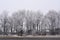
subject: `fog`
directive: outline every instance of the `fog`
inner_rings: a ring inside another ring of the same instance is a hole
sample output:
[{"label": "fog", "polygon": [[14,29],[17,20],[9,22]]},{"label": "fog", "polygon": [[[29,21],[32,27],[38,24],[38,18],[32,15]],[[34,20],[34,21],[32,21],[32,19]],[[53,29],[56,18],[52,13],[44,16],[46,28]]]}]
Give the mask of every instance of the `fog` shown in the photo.
[{"label": "fog", "polygon": [[0,12],[1,14],[4,10],[8,11],[11,15],[11,13],[19,10],[31,10],[38,11],[38,10],[44,13],[45,14],[50,10],[54,10],[59,11],[60,10],[60,6],[59,3],[60,5],[60,0],[0,0]]}]

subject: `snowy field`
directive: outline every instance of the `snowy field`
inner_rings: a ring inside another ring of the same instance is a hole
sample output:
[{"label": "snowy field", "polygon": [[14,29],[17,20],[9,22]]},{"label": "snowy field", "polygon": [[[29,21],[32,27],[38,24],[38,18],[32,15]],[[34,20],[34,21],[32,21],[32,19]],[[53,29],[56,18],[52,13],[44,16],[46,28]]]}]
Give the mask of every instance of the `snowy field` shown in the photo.
[{"label": "snowy field", "polygon": [[56,35],[52,36],[51,35],[41,36],[30,36],[32,35],[26,36],[19,36],[15,35],[11,36],[10,35],[8,36],[4,35],[6,36],[2,36],[1,34],[0,39],[1,40],[60,40],[60,35]]}]

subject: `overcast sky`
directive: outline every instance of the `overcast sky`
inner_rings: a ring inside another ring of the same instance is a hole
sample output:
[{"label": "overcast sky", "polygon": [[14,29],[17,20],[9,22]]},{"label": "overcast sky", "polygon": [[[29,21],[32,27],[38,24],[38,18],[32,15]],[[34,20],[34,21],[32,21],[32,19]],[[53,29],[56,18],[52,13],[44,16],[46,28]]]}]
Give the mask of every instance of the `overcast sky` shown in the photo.
[{"label": "overcast sky", "polygon": [[39,10],[44,13],[45,13],[50,10],[54,10],[59,11],[60,9],[60,0],[0,0],[0,13],[1,13],[5,10],[9,11],[11,13],[18,10],[24,10],[22,9],[28,10],[32,10],[36,11]]}]

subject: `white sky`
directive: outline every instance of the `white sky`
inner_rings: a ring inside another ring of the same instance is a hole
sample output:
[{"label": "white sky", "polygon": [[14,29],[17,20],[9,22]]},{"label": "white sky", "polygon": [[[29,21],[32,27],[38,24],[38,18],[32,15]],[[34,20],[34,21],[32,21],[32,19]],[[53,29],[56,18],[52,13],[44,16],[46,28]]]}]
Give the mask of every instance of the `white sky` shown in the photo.
[{"label": "white sky", "polygon": [[37,10],[35,11],[39,10],[45,14],[46,12],[53,9],[54,10],[59,11],[60,9],[60,0],[0,0],[0,13],[1,13],[5,10],[9,11],[11,13],[15,11],[26,9],[24,10]]}]

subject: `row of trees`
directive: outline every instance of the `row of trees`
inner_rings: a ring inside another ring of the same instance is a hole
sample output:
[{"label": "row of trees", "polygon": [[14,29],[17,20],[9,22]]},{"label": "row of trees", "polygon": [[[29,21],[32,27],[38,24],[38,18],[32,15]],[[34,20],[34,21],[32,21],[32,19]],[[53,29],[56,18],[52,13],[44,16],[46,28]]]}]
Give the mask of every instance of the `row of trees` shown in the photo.
[{"label": "row of trees", "polygon": [[47,34],[60,34],[59,32],[60,30],[60,14],[57,12],[53,10],[49,11],[46,15],[44,15],[39,11],[31,11],[27,10],[29,11],[23,10],[18,11],[13,13],[12,14],[10,17],[7,11],[5,11],[1,14],[0,15],[0,30],[1,32],[0,33],[3,32],[3,34],[7,34],[11,33],[9,34],[14,33],[18,33],[19,34],[22,29],[23,31],[23,33],[26,34],[30,34],[35,35],[33,34],[37,35],[35,34],[42,34],[40,35]]}]

